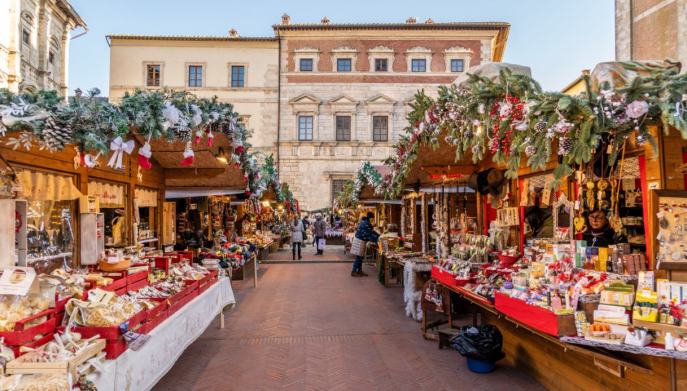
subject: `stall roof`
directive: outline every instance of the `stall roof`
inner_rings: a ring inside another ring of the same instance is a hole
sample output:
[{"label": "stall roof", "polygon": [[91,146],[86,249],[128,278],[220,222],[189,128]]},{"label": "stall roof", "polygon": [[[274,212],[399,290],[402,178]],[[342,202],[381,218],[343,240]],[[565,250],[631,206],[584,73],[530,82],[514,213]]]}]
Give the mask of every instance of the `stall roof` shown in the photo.
[{"label": "stall roof", "polygon": [[183,198],[202,197],[213,196],[230,195],[243,194],[245,190],[225,189],[193,188],[188,189],[167,189],[165,193],[165,199],[176,199]]}]

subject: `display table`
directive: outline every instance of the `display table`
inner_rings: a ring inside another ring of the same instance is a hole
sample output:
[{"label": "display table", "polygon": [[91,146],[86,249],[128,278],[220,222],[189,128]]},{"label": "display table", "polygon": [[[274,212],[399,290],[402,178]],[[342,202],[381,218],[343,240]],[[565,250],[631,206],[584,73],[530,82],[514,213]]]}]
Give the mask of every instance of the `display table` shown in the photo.
[{"label": "display table", "polygon": [[202,335],[218,314],[223,328],[223,311],[226,306],[236,303],[229,278],[223,278],[167,319],[149,333],[150,338],[140,350],[136,351],[128,350],[116,359],[106,361],[101,372],[88,376],[94,382],[98,390],[149,390],[169,371],[187,347]]}]

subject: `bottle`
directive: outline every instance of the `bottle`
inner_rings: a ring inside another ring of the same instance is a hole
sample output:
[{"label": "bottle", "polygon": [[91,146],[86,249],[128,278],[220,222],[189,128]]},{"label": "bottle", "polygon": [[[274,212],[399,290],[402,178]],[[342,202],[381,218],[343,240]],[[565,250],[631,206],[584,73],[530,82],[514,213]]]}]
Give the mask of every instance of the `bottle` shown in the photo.
[{"label": "bottle", "polygon": [[674,350],[674,339],[671,333],[669,332],[667,332],[665,336],[665,349],[668,350]]}]

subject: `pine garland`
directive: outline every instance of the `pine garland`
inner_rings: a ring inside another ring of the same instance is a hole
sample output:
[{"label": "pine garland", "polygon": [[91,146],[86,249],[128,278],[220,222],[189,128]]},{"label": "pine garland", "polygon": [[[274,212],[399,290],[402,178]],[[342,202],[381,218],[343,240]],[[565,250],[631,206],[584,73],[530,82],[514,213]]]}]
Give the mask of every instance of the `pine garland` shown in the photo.
[{"label": "pine garland", "polygon": [[416,159],[420,144],[437,147],[440,135],[445,135],[445,141],[456,148],[456,162],[470,153],[475,163],[490,157],[496,165],[505,166],[508,178],[514,178],[524,157],[529,168],[542,170],[554,154],[558,155],[559,166],[553,171],[557,180],[573,173],[573,168],[588,164],[598,153],[606,153],[600,146],[610,144],[609,164],[613,165],[625,140],[635,134],[639,140],[647,140],[656,145],[648,130],[649,126],[663,124],[666,132],[673,126],[687,139],[687,76],[674,67],[667,68],[653,67],[640,63],[630,62],[620,64],[627,70],[643,71],[625,87],[614,90],[607,84],[578,96],[570,96],[557,92],[543,92],[537,82],[528,76],[512,74],[508,69],[502,71],[496,81],[470,74],[467,83],[460,88],[454,85],[439,88],[438,99],[432,99],[421,91],[416,94],[413,109],[407,117],[409,124],[394,147],[394,154],[384,162],[391,170],[391,174],[384,177],[378,187],[378,193],[394,199],[401,193],[407,176]]}]

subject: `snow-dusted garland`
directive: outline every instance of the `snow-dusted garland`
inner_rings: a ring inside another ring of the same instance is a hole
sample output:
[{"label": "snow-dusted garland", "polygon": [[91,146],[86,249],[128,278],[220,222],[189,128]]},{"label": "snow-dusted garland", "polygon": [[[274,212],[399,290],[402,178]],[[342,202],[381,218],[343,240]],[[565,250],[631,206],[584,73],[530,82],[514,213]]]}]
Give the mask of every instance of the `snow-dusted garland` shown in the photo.
[{"label": "snow-dusted garland", "polygon": [[[526,76],[513,74],[505,68],[496,82],[474,74],[460,89],[456,86],[441,87],[436,101],[421,92],[416,95],[414,109],[408,116],[410,124],[394,147],[395,154],[384,162],[392,172],[382,178],[382,183],[376,186],[387,198],[396,198],[403,188],[404,181],[417,157],[420,144],[438,146],[440,135],[444,134],[444,141],[456,147],[457,159],[470,152],[475,162],[484,159],[489,151],[493,162],[507,166],[509,178],[515,175],[523,157],[527,159],[527,165],[536,170],[541,169],[555,152],[561,156],[561,163],[554,172],[557,179],[572,174],[572,166],[590,162],[603,137],[608,139],[611,147],[610,161],[615,161],[618,153],[627,138],[635,134],[637,143],[654,142],[649,133],[649,126],[663,123],[667,132],[669,126],[676,127],[687,139],[687,74],[679,74],[679,68],[669,64],[660,65],[629,62],[616,64],[634,78],[626,87],[615,89],[604,83],[579,96],[570,96],[556,92],[542,92],[537,82]],[[555,141],[559,149],[553,151]]]}]

